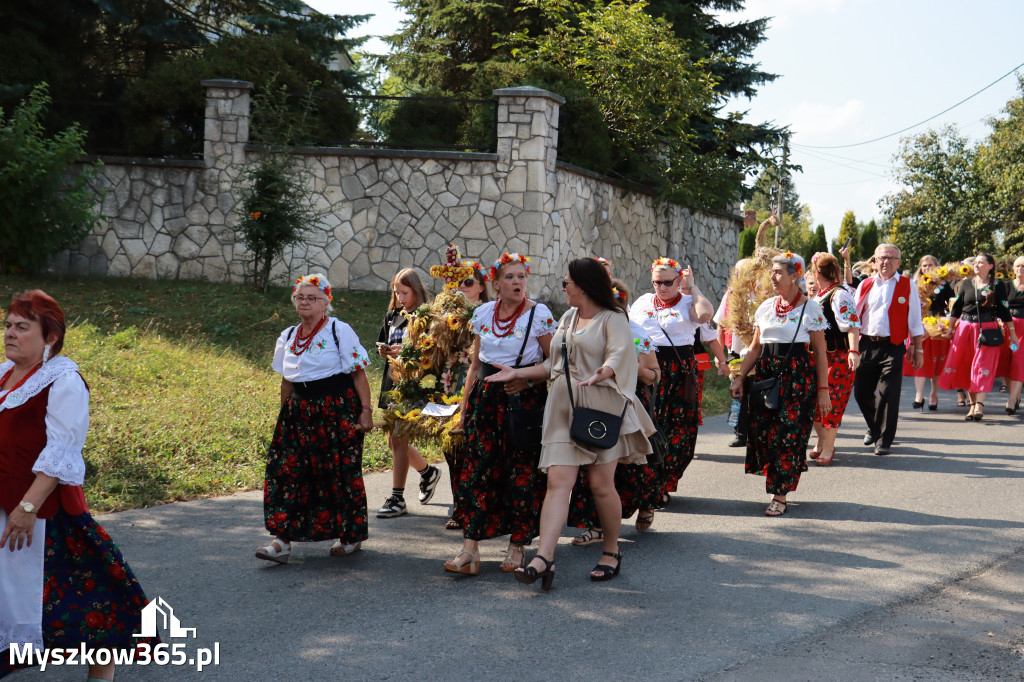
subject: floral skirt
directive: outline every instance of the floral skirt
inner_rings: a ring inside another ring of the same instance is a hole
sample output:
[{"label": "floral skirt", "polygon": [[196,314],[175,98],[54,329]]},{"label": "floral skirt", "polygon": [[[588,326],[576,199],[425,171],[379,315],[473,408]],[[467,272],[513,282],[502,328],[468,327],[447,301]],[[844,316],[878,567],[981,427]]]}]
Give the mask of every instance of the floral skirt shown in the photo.
[{"label": "floral skirt", "polygon": [[686,401],[683,396],[688,375],[696,378],[696,363],[692,357],[682,357],[682,365],[674,356],[671,360],[658,359],[662,378],[657,387],[657,402],[654,420],[669,441],[669,448],[662,469],[659,496],[677,490],[679,480],[693,459],[700,415],[700,403]]},{"label": "floral skirt", "polygon": [[[661,506],[660,502],[661,464],[627,464],[619,463],[615,471],[615,489],[619,495],[622,508],[622,519],[628,519],[639,510],[655,509]],[[595,503],[590,489],[586,467],[581,467],[572,493],[569,511],[568,525],[580,528],[596,527],[600,526]],[[636,394],[644,407],[649,407],[650,391],[639,385]]]},{"label": "floral skirt", "polygon": [[939,387],[945,390],[961,389],[973,393],[978,392],[983,393],[991,391],[995,380],[1000,353],[1000,347],[978,345],[978,339],[981,329],[994,327],[996,322],[988,322],[983,324],[960,321],[954,333],[946,363],[938,383]]},{"label": "floral skirt", "polygon": [[[508,534],[512,543],[527,544],[538,535],[540,511],[546,490],[546,477],[538,468],[541,445],[524,450],[513,450],[507,442],[506,430],[508,397],[501,382],[491,383],[478,379],[472,387],[467,403],[468,412],[465,418],[465,442],[457,481],[454,519],[462,525],[464,537],[477,541]],[[537,386],[519,393],[523,409],[543,409],[547,395],[547,387]]]},{"label": "floral skirt", "polygon": [[[1024,381],[1024,350],[1019,349],[1015,353],[1010,350],[1009,333],[1004,333],[1004,344],[999,348],[1000,354],[997,370],[997,376],[1004,377],[1012,381]],[[1018,339],[1024,339],[1024,318],[1013,317],[1012,319]]]},{"label": "floral skirt", "polygon": [[841,425],[843,416],[847,408],[855,377],[855,372],[850,369],[848,362],[849,351],[845,350],[827,351],[829,396],[832,404],[832,410],[827,414],[823,416],[815,406],[815,421],[821,423],[825,429],[838,429]]},{"label": "floral skirt", "polygon": [[752,404],[745,463],[746,473],[766,476],[766,491],[770,494],[782,494],[796,490],[801,472],[807,470],[806,449],[812,427],[816,398],[817,385],[814,366],[809,353],[799,353],[787,358],[763,355],[756,363],[754,381],[759,381],[773,376],[777,378],[780,388],[780,410],[770,412]]},{"label": "floral skirt", "polygon": [[[926,334],[922,344],[923,354],[923,365],[917,370],[913,370],[913,362],[903,362],[903,377],[918,377],[933,378],[941,375],[949,352],[951,341],[947,339],[934,338]],[[906,342],[908,349],[911,343],[909,338]]]},{"label": "floral skirt", "polygon": [[[60,511],[46,522],[46,541],[43,564],[43,596],[42,633],[44,646],[48,649],[78,649],[84,641],[87,649],[132,649],[141,644],[158,645],[159,638],[134,638],[133,633],[141,632],[142,610],[149,602],[137,579],[108,534],[88,512],[73,516]],[[5,652],[0,657],[0,679],[23,665],[11,666],[9,655]]]},{"label": "floral skirt", "polygon": [[264,490],[265,527],[271,534],[293,541],[321,541],[339,539],[345,543],[355,543],[368,538],[367,503],[361,468],[364,433],[355,429],[361,408],[361,403],[353,388],[343,390],[342,395],[309,399],[292,397],[281,407],[273,440],[268,452]]}]

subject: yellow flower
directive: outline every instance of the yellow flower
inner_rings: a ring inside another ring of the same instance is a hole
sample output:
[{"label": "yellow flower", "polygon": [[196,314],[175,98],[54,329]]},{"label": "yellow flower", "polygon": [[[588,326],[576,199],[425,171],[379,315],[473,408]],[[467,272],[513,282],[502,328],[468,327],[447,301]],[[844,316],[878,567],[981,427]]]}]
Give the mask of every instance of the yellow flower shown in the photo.
[{"label": "yellow flower", "polygon": [[932,316],[928,316],[923,319],[923,323],[928,325],[932,325],[936,324],[936,318]]},{"label": "yellow flower", "polygon": [[419,384],[422,389],[429,390],[433,390],[437,385],[437,381],[436,377],[432,374],[426,374],[421,380]]},{"label": "yellow flower", "polygon": [[937,273],[937,274],[940,278],[944,278],[948,277],[949,273],[948,269],[943,266],[938,268]]},{"label": "yellow flower", "polygon": [[428,350],[434,347],[435,343],[433,337],[429,336],[423,335],[420,339],[419,345],[421,349]]},{"label": "yellow flower", "polygon": [[932,280],[931,277],[925,274],[926,275],[922,275],[921,279],[922,283],[926,285],[931,283]]},{"label": "yellow flower", "polygon": [[461,321],[457,316],[453,315],[448,315],[446,318],[447,327],[451,330],[455,330],[459,329]]},{"label": "yellow flower", "polygon": [[966,276],[970,274],[971,270],[970,266],[964,264],[960,266],[959,271],[962,276]]}]

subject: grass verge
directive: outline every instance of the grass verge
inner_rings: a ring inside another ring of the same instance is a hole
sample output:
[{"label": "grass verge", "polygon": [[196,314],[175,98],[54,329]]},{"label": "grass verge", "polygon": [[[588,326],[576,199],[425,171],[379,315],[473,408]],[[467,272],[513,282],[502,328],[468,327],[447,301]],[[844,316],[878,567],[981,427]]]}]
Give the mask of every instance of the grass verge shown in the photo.
[{"label": "grass verge", "polygon": [[[286,287],[275,287],[264,297],[243,286],[197,282],[132,280],[97,278],[53,278],[0,276],[3,309],[13,293],[39,287],[55,297],[67,313],[69,325],[64,354],[78,363],[91,389],[91,426],[85,448],[87,496],[94,511],[119,510],[258,488],[262,485],[265,454],[279,409],[279,376],[270,369],[274,345],[280,330],[297,323]],[[388,301],[387,294],[374,292],[337,292],[334,315],[352,325],[374,360],[368,371],[375,402],[384,362],[371,351]],[[366,471],[384,470],[392,465],[384,435],[377,430],[366,438],[363,463]],[[705,374],[704,414],[715,414],[728,410],[727,384],[712,372]],[[432,462],[442,458],[438,449],[429,446],[420,449]]]}]

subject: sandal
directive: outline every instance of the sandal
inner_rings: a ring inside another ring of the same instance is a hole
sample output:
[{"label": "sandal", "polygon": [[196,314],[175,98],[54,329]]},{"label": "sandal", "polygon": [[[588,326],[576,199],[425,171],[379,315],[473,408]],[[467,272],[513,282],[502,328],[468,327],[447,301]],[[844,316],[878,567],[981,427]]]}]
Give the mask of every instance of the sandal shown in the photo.
[{"label": "sandal", "polygon": [[343,543],[339,538],[329,550],[330,556],[343,556],[355,553],[361,549],[361,542],[351,543]]},{"label": "sandal", "polygon": [[574,546],[583,546],[598,542],[603,540],[603,530],[600,528],[588,528],[582,533],[571,540],[571,544]]},{"label": "sandal", "polygon": [[[500,565],[501,572],[509,573],[514,571],[518,568],[522,568],[525,564],[525,551],[523,545],[519,545],[510,543],[504,559]],[[514,557],[517,553],[520,557],[517,562]]]},{"label": "sandal", "polygon": [[779,517],[786,513],[788,506],[787,502],[773,498],[764,513],[766,516],[773,517]]},{"label": "sandal", "polygon": [[652,526],[655,515],[655,510],[645,509],[643,510],[639,510],[635,524],[635,527],[638,532],[645,532]]},{"label": "sandal", "polygon": [[913,408],[913,409],[918,410],[923,408],[924,404],[924,403],[923,399],[919,400],[914,400],[912,404]]},{"label": "sandal", "polygon": [[268,545],[257,549],[255,553],[256,558],[273,562],[280,564],[287,564],[290,558],[291,546],[290,542],[286,542],[276,538]]},{"label": "sandal", "polygon": [[617,560],[617,564],[613,567],[606,564],[598,563],[590,574],[591,581],[607,581],[619,575],[622,561],[622,557],[621,553],[615,553],[603,551],[602,556],[608,556]]},{"label": "sandal", "polygon": [[461,530],[461,524],[454,518],[449,518],[444,527],[449,530]]},{"label": "sandal", "polygon": [[975,408],[973,415],[973,421],[982,421],[984,414],[983,415],[984,403],[982,402],[978,402],[974,404],[976,409]]},{"label": "sandal", "polygon": [[[478,575],[480,563],[480,552],[473,553],[463,548],[455,558],[444,563],[444,570],[450,572],[473,576]],[[470,561],[460,564],[456,561],[464,555],[468,557]]]},{"label": "sandal", "polygon": [[823,452],[815,448],[809,452],[809,458],[813,460],[817,460]]},{"label": "sandal", "polygon": [[543,570],[539,571],[531,565],[528,565],[524,568],[517,568],[513,573],[514,578],[519,582],[525,584],[533,584],[538,578],[542,578],[542,583],[541,588],[546,591],[550,590],[553,582],[555,564],[539,554],[535,554],[534,560],[538,559],[542,561],[545,566]]},{"label": "sandal", "polygon": [[835,454],[835,449],[834,447],[830,454],[827,458],[821,457],[816,460],[816,466],[829,466],[832,464]]},{"label": "sandal", "polygon": [[958,389],[957,394],[958,392],[958,397],[957,406],[963,407],[967,406],[967,400],[965,392],[961,389]]},{"label": "sandal", "polygon": [[970,408],[968,412],[963,419],[966,421],[972,421],[974,418],[975,407],[975,403],[971,403]]}]

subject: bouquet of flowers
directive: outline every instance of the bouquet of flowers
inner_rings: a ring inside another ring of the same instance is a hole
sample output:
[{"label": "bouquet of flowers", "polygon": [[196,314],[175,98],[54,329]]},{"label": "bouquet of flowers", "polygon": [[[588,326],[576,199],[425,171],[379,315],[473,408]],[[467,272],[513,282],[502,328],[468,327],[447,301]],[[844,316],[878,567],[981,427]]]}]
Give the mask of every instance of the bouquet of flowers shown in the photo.
[{"label": "bouquet of flowers", "polygon": [[951,326],[951,317],[924,316],[922,319],[923,326],[931,338],[946,338],[949,333]]}]

